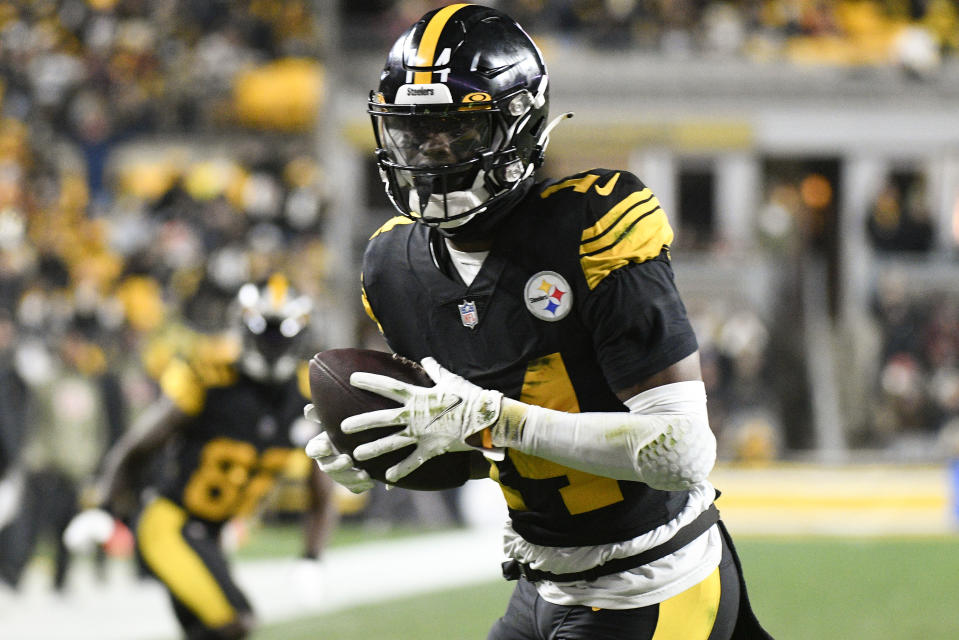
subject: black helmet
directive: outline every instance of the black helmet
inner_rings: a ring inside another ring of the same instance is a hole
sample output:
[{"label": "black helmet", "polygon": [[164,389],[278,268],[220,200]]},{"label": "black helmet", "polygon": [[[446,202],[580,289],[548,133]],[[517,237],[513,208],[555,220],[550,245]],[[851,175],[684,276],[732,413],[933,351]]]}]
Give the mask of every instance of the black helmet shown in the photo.
[{"label": "black helmet", "polygon": [[495,9],[469,4],[455,4],[428,13],[401,36],[389,52],[378,89],[371,93],[369,106],[377,142],[376,158],[391,202],[400,213],[439,228],[445,235],[458,235],[473,218],[490,219],[499,211],[506,210],[528,190],[534,169],[541,164],[548,134],[548,74],[539,49],[515,21]]},{"label": "black helmet", "polygon": [[254,379],[270,382],[282,382],[289,379],[295,372],[300,361],[299,354],[302,339],[306,336],[312,310],[312,302],[307,296],[298,294],[283,273],[273,273],[264,284],[246,283],[238,290],[237,301],[240,329],[242,336],[241,368]]}]

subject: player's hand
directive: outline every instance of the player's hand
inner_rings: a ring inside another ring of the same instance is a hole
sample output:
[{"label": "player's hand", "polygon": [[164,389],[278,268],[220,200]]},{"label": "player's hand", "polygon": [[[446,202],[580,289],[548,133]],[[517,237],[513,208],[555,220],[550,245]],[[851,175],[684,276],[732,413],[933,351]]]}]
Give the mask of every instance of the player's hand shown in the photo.
[{"label": "player's hand", "polygon": [[[353,458],[348,454],[338,451],[325,431],[321,431],[306,444],[305,449],[307,455],[315,460],[319,468],[333,480],[357,495],[374,487],[374,482],[366,471],[356,467]],[[320,423],[312,403],[305,406],[304,415],[309,420]]]},{"label": "player's hand", "polygon": [[348,434],[379,427],[405,425],[403,430],[357,447],[354,451],[357,460],[368,460],[413,444],[417,447],[411,454],[385,472],[386,479],[392,483],[407,475],[433,457],[452,451],[467,451],[477,449],[465,442],[468,437],[496,423],[500,416],[503,394],[497,391],[483,389],[442,367],[432,358],[425,358],[421,364],[436,385],[430,388],[416,386],[385,376],[363,372],[354,372],[349,380],[353,386],[373,392],[400,403],[402,407],[364,413],[345,419],[341,424],[341,431]]},{"label": "player's hand", "polygon": [[117,525],[115,518],[105,510],[97,508],[84,509],[72,519],[64,531],[63,536],[64,543],[69,550],[76,553],[89,553],[99,546],[106,544],[112,537]]}]

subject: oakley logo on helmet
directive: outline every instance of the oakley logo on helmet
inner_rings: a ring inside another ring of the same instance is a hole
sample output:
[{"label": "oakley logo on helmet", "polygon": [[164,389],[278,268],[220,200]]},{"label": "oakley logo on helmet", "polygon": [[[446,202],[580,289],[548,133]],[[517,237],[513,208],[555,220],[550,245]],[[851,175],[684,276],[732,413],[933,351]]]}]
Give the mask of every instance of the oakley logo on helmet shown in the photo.
[{"label": "oakley logo on helmet", "polygon": [[466,103],[487,102],[491,101],[492,97],[488,93],[482,92],[472,92],[462,97],[462,102]]}]

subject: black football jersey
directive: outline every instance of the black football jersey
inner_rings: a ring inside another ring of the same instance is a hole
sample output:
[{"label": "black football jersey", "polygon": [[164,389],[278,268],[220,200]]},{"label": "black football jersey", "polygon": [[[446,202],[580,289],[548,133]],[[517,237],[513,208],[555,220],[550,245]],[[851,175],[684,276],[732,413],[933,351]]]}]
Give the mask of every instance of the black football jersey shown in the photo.
[{"label": "black football jersey", "polygon": [[[569,412],[626,411],[615,392],[629,388],[696,351],[697,343],[673,280],[668,248],[674,234],[654,194],[629,172],[596,169],[560,180],[537,184],[505,222],[508,233],[501,232],[473,282],[467,287],[444,258],[445,246],[436,231],[403,217],[393,218],[373,235],[366,250],[362,275],[365,307],[394,351],[415,361],[431,355],[443,366],[485,388],[495,389],[524,402]],[[686,503],[686,492],[657,491],[640,482],[620,481],[579,471],[510,449],[505,460],[491,466],[491,477],[502,485],[514,529],[532,543],[553,546],[594,545],[630,539],[671,520]]]},{"label": "black football jersey", "polygon": [[251,513],[273,486],[276,476],[289,464],[291,455],[303,455],[302,447],[291,441],[291,427],[302,415],[309,393],[307,368],[303,364],[297,376],[283,384],[262,383],[242,374],[233,362],[178,360],[172,361],[160,379],[161,389],[191,418],[172,443],[159,485],[161,494],[180,505],[192,515],[205,521],[220,523],[233,517]]}]

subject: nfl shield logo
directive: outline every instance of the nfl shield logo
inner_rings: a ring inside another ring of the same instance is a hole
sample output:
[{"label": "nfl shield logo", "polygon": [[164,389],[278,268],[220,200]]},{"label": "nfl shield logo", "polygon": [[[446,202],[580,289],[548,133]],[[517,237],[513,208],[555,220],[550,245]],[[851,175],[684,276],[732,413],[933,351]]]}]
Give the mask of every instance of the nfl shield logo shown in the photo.
[{"label": "nfl shield logo", "polygon": [[466,327],[472,329],[478,324],[478,317],[475,302],[463,300],[465,301],[463,303],[458,305],[462,323]]}]

